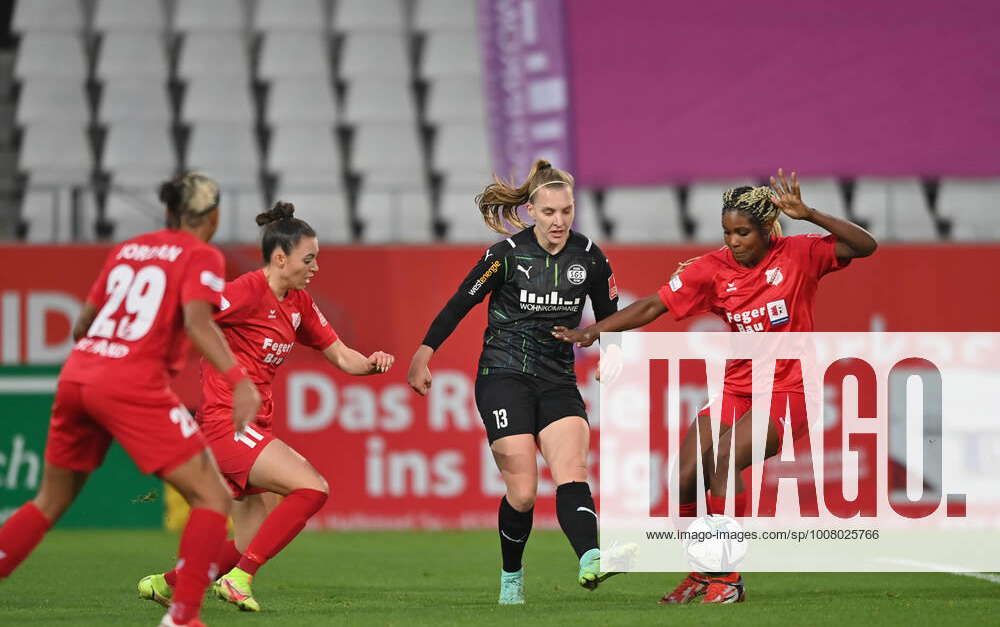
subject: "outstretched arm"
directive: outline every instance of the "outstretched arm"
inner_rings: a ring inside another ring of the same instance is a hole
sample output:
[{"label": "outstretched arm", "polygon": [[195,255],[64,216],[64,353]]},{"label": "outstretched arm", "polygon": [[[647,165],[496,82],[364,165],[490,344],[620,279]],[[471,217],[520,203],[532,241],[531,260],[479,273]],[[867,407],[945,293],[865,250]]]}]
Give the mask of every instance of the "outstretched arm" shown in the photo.
[{"label": "outstretched arm", "polygon": [[565,342],[575,343],[581,347],[589,346],[600,337],[600,333],[630,330],[647,324],[668,311],[658,294],[653,294],[637,301],[625,308],[584,329],[570,329],[560,326],[554,327],[553,336]]},{"label": "outstretched arm", "polygon": [[360,376],[376,374],[387,372],[392,366],[394,362],[394,356],[381,351],[377,351],[367,357],[356,350],[349,347],[339,339],[321,352],[328,361],[347,374]]},{"label": "outstretched arm", "polygon": [[779,168],[777,180],[773,175],[770,180],[773,193],[772,202],[791,218],[809,221],[825,229],[837,238],[835,253],[838,260],[845,261],[858,257],[866,257],[874,253],[877,247],[877,242],[869,232],[854,223],[822,212],[808,206],[803,202],[796,172],[792,172],[789,181],[784,177],[783,170]]}]

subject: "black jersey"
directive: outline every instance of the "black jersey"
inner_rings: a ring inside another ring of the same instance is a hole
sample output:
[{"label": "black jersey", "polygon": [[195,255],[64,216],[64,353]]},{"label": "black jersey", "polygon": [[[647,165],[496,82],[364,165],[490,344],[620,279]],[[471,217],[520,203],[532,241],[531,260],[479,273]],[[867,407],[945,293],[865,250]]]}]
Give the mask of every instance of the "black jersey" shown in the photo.
[{"label": "black jersey", "polygon": [[551,336],[552,328],[558,325],[574,328],[579,325],[586,298],[590,297],[595,316],[598,321],[616,312],[618,303],[617,291],[609,262],[599,248],[587,237],[571,231],[567,244],[556,254],[550,254],[537,243],[533,227],[529,227],[488,249],[432,324],[423,342],[436,350],[470,309],[490,294],[488,321],[478,372],[483,375],[496,371],[513,371],[553,381],[575,381],[573,346]]}]

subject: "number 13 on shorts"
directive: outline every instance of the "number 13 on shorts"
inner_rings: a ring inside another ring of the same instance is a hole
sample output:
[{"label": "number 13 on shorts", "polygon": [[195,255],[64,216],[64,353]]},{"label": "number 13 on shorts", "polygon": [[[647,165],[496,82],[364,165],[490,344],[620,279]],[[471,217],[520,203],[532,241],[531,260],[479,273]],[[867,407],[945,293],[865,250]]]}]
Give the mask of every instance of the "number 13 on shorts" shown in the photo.
[{"label": "number 13 on shorts", "polygon": [[496,424],[498,429],[508,427],[507,410],[505,409],[499,409],[493,411],[494,416],[496,420]]}]

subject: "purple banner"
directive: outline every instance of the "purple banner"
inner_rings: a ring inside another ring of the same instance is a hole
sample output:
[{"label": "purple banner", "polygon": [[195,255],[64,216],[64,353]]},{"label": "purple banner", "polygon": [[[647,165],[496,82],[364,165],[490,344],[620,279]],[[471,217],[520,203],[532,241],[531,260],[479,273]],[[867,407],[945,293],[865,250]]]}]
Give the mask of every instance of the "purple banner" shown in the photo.
[{"label": "purple banner", "polygon": [[568,73],[565,33],[564,0],[479,0],[479,20],[493,162],[496,173],[503,177],[524,178],[534,158],[547,158],[558,168],[573,170],[570,136]]},{"label": "purple banner", "polygon": [[766,175],[782,166],[810,175],[861,176],[925,175],[994,176],[1000,173],[996,139],[1000,130],[1000,14],[996,0],[841,0],[837,2],[788,3],[780,0],[672,2],[657,0],[575,0],[566,4],[569,44],[573,70],[571,86],[577,178],[583,185],[648,184]]}]

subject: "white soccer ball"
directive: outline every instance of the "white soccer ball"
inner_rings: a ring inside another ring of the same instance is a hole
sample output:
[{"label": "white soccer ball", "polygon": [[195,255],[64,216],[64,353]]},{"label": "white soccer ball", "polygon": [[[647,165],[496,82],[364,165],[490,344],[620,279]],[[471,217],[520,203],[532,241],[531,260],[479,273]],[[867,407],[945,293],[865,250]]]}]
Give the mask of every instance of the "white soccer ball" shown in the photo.
[{"label": "white soccer ball", "polygon": [[734,572],[747,554],[749,544],[746,533],[738,522],[730,517],[722,515],[707,515],[694,520],[686,530],[683,545],[692,570],[700,572]]}]

